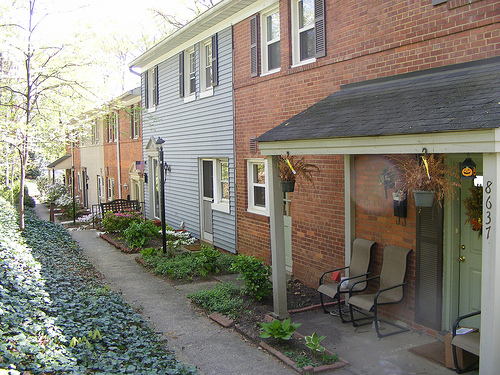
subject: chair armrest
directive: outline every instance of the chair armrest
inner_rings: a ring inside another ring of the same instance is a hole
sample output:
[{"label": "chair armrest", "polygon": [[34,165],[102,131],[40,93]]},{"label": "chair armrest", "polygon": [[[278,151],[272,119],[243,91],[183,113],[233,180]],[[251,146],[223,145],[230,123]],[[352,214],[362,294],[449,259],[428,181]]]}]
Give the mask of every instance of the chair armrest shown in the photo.
[{"label": "chair armrest", "polygon": [[454,337],[456,336],[456,332],[458,328],[460,321],[467,318],[481,314],[481,310],[474,312],[463,315],[458,317],[453,326],[452,337]]},{"label": "chair armrest", "polygon": [[382,294],[384,292],[400,287],[401,287],[408,283],[406,282],[402,282],[404,283],[399,284],[386,288],[380,290],[375,294],[374,301],[376,305],[377,301],[377,300],[380,294]]},{"label": "chair armrest", "polygon": [[322,285],[323,283],[323,279],[326,274],[331,273],[337,271],[343,270],[348,268],[351,266],[345,266],[347,267],[338,268],[336,269],[323,272],[321,276],[320,277],[319,281],[319,285]]},{"label": "chair armrest", "polygon": [[[337,291],[340,292],[340,288],[342,284],[346,281],[352,280],[365,276],[369,275],[369,272],[366,273],[351,277],[345,278],[338,284],[338,288]],[[361,279],[360,283],[364,281],[366,281],[366,279],[362,280]]]},{"label": "chair armrest", "polygon": [[367,282],[375,279],[380,278],[380,275],[378,275],[376,276],[370,277],[354,283],[352,284],[350,289],[349,290],[349,297],[353,296],[352,295],[354,286],[360,283]]}]

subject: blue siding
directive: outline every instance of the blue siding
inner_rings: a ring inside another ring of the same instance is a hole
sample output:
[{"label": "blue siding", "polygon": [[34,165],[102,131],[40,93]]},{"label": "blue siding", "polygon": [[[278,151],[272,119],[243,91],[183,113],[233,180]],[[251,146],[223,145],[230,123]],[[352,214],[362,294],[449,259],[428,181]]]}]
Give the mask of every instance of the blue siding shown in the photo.
[{"label": "blue siding", "polygon": [[[200,217],[200,183],[199,168],[200,158],[224,158],[229,160],[230,176],[230,214],[213,210],[213,244],[230,252],[236,252],[236,234],[234,152],[234,129],[232,72],[232,30],[230,27],[218,32],[218,49],[219,85],[214,88],[214,96],[199,98],[200,84],[199,43],[195,44],[197,60],[197,100],[184,104],[184,99],[179,97],[178,55],[174,56],[159,64],[159,104],[155,111],[143,114],[143,135],[144,149],[151,137],[162,137],[165,141],[163,146],[165,162],[171,167],[171,172],[166,173],[165,193],[166,197],[166,221],[176,229],[183,221],[187,230],[197,237],[201,238]],[[149,188],[145,189],[147,212],[149,216]],[[147,153],[143,156],[147,161]],[[143,81],[143,96],[145,94]]]}]

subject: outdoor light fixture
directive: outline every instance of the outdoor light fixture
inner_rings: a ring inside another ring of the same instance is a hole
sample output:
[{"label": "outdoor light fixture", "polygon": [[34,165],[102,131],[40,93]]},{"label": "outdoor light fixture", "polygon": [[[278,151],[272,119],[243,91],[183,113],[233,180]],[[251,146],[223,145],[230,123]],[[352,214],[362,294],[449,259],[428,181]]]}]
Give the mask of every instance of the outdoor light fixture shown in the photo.
[{"label": "outdoor light fixture", "polygon": [[469,157],[467,157],[461,164],[461,178],[464,179],[475,179],[476,177],[476,163]]},{"label": "outdoor light fixture", "polygon": [[165,142],[160,136],[155,142],[157,146],[159,161],[160,183],[160,201],[161,215],[162,237],[163,252],[165,255],[167,251],[166,240],[166,234],[165,211],[165,191],[164,187],[165,179],[164,156],[163,151],[163,145]]}]

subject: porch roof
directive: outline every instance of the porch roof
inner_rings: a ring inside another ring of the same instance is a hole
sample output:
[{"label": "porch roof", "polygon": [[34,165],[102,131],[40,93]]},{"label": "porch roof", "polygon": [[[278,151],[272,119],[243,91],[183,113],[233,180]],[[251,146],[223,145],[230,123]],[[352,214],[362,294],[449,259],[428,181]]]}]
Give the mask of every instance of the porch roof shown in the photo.
[{"label": "porch roof", "polygon": [[478,61],[405,74],[348,85],[258,137],[258,142],[272,142],[354,137],[367,137],[399,135],[425,134],[442,132],[491,129],[500,128],[500,58],[496,57]]},{"label": "porch roof", "polygon": [[72,165],[71,160],[67,161],[71,156],[71,154],[67,154],[53,162],[47,165],[47,168],[59,170],[60,169],[70,169]]}]

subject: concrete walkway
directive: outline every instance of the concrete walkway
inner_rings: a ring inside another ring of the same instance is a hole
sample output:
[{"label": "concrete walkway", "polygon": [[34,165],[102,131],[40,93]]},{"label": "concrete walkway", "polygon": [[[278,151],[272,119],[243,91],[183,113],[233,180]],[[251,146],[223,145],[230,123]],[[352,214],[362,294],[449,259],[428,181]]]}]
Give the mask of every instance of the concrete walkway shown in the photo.
[{"label": "concrete walkway", "polygon": [[[223,328],[209,319],[194,312],[190,307],[186,295],[196,289],[210,284],[192,284],[175,287],[161,279],[150,274],[134,260],[136,255],[123,253],[99,238],[95,230],[75,230],[70,233],[100,272],[104,274],[106,282],[112,290],[121,292],[124,300],[140,309],[142,316],[149,322],[156,332],[160,332],[168,341],[170,347],[175,350],[179,361],[196,366],[201,374],[228,375],[295,374],[295,372],[264,351],[251,344],[235,331]],[[344,374],[429,375],[454,374],[455,372],[410,353],[407,348],[436,341],[427,335],[408,332],[379,340],[374,330],[367,326],[356,328],[349,324],[342,324],[339,319],[317,309],[293,315],[291,321],[303,324],[298,331],[306,336],[315,332],[328,337],[321,343],[351,364],[340,370],[323,374]],[[35,210],[40,218],[48,220],[49,212],[43,205],[37,205]]]}]

